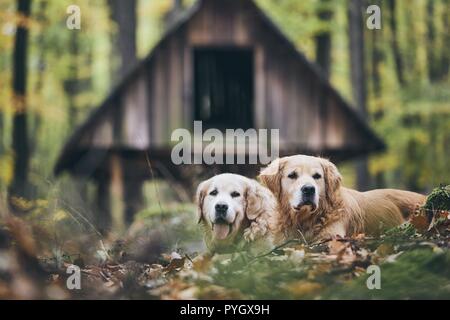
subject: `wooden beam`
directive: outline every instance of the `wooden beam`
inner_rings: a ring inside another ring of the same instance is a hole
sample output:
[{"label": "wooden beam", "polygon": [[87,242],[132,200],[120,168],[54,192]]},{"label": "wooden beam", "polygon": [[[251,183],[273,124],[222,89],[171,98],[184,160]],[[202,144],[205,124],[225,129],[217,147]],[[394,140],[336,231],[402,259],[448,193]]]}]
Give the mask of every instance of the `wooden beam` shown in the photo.
[{"label": "wooden beam", "polygon": [[142,190],[144,181],[144,179],[126,179],[125,182],[124,198],[125,198],[124,204],[125,208],[125,222],[127,226],[130,226],[134,220],[135,214],[143,208],[143,194]]},{"label": "wooden beam", "polygon": [[121,159],[118,154],[112,154],[110,160],[110,171],[111,179],[110,183],[111,203],[112,225],[113,230],[120,232],[124,231],[125,227],[124,222],[124,201],[123,203],[124,195],[124,187],[123,168]]},{"label": "wooden beam", "polygon": [[109,179],[104,177],[97,180],[97,206],[98,212],[95,213],[95,222],[96,226],[100,233],[106,235],[110,231],[111,227],[110,200],[109,183]]}]

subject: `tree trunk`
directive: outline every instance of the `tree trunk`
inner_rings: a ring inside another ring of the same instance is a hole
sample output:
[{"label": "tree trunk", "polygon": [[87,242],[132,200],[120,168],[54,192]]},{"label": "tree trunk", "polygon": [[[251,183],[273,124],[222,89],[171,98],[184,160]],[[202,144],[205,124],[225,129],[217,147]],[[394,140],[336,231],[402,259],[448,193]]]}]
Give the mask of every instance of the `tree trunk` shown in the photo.
[{"label": "tree trunk", "polygon": [[[38,47],[37,50],[37,61],[39,73],[38,72],[36,84],[34,90],[35,93],[40,94],[43,88],[44,82],[44,78],[46,66],[45,57],[46,48],[45,39],[45,35],[42,31],[37,38]],[[41,112],[37,111],[32,114],[33,120],[30,126],[30,135],[29,139],[30,145],[30,158],[32,158],[37,148],[38,144],[38,133],[42,123]],[[46,13],[48,1],[40,1],[38,9],[35,19],[41,25],[45,25],[47,21]]]},{"label": "tree trunk", "polygon": [[449,68],[449,56],[450,34],[449,27],[450,1],[444,2],[445,6],[442,23],[445,31],[443,33],[444,41],[443,39],[444,47],[438,51],[437,46],[437,40],[436,21],[438,18],[435,8],[436,0],[428,0],[426,9],[427,15],[427,19],[426,23],[427,27],[427,54],[428,76],[430,82],[436,82],[442,80],[448,72]]},{"label": "tree trunk", "polygon": [[118,29],[118,34],[115,42],[115,49],[116,53],[120,54],[120,61],[119,76],[123,77],[136,62],[136,0],[108,0],[111,10],[111,18],[116,22]]},{"label": "tree trunk", "polygon": [[97,204],[98,212],[94,214],[95,218],[95,223],[98,230],[101,234],[106,235],[110,232],[111,228],[112,221],[111,216],[111,196],[109,186],[110,188],[110,177],[106,177],[102,176],[103,177],[98,178],[97,185]]},{"label": "tree trunk", "polygon": [[3,154],[5,149],[4,140],[3,140],[5,135],[4,128],[4,116],[1,105],[0,108],[0,156]]},{"label": "tree trunk", "polygon": [[[366,89],[364,63],[364,29],[365,25],[363,20],[362,5],[363,4],[361,0],[350,0],[348,9],[350,46],[351,81],[353,90],[354,102],[359,112],[365,120],[367,119],[366,98]],[[365,157],[356,161],[357,183],[358,190],[366,190],[369,186],[369,175],[367,162],[367,158]]]},{"label": "tree trunk", "polygon": [[[411,78],[417,78],[421,77],[420,64],[416,53],[417,47],[422,43],[422,38],[418,36],[418,29],[420,26],[417,22],[417,16],[409,14],[404,14],[405,41],[405,45],[402,57],[403,59],[403,66],[405,70],[409,73]],[[387,44],[390,46],[390,43]]]},{"label": "tree trunk", "polygon": [[[118,54],[120,57],[120,66],[118,74],[118,78],[123,78],[130,70],[136,62],[136,0],[108,0],[111,11],[111,18],[116,23],[118,33],[114,40],[114,48],[113,56]],[[132,215],[129,208],[132,204],[124,202],[126,194],[130,190],[125,190],[124,170],[123,163],[120,154],[114,154],[111,158],[110,168],[111,184],[110,188],[111,204],[112,225],[115,230],[123,231],[125,226],[125,222],[129,222],[129,220]],[[121,136],[120,132],[116,130],[115,135]],[[116,118],[120,117],[120,115],[116,115]]]},{"label": "tree trunk", "polygon": [[393,52],[397,79],[400,85],[403,86],[405,83],[404,76],[403,63],[400,51],[398,40],[398,36],[396,16],[396,0],[388,0],[388,3],[390,11],[389,19],[389,23],[391,30],[391,44]]},{"label": "tree trunk", "polygon": [[[382,35],[381,30],[375,30],[369,30],[368,33],[371,37],[372,50],[371,54],[372,86],[373,94],[376,105],[374,117],[374,121],[381,121],[384,116],[384,106],[381,99],[382,93],[382,83],[380,71],[380,67],[383,60],[383,53],[381,47],[381,37]],[[381,188],[385,187],[385,181],[384,172],[378,172],[374,178],[374,184],[376,188]]]},{"label": "tree trunk", "polygon": [[435,15],[434,4],[435,0],[428,0],[426,8],[426,12],[427,40],[426,49],[427,47],[427,55],[428,77],[430,82],[434,82],[438,77],[438,71],[436,67],[436,46],[435,48],[436,32],[434,23]]},{"label": "tree trunk", "polygon": [[445,0],[444,4],[445,6],[443,17],[443,22],[444,36],[443,34],[444,39],[443,43],[446,44],[442,50],[441,61],[440,66],[441,64],[442,70],[441,75],[441,79],[443,79],[448,75],[450,66],[450,0]]},{"label": "tree trunk", "polygon": [[[316,62],[321,68],[327,78],[329,78],[330,73],[331,57],[331,34],[329,30],[322,30],[315,36],[316,48]],[[332,18],[332,13],[329,0],[322,0],[319,2],[318,15],[319,19],[328,27],[328,23]]]},{"label": "tree trunk", "polygon": [[[10,197],[26,197],[29,190],[28,181],[29,153],[27,126],[26,99],[27,67],[28,21],[30,15],[31,5],[31,0],[18,0],[17,12],[22,22],[18,25],[16,33],[13,57],[13,76],[14,112],[13,116],[12,149],[14,153],[14,162],[13,179],[9,189]],[[13,211],[17,211],[18,208],[12,207]]]},{"label": "tree trunk", "polygon": [[143,208],[143,195],[142,190],[144,181],[135,177],[124,180],[125,182],[124,198],[125,206],[125,222],[128,227],[133,223],[135,214]]},{"label": "tree trunk", "polygon": [[[372,85],[374,96],[379,99],[382,94],[381,78],[380,71],[380,67],[383,60],[383,53],[381,47],[381,32],[376,30],[370,30],[372,46],[371,64],[372,68]],[[379,110],[383,113],[384,110]],[[382,113],[380,116],[382,117]]]},{"label": "tree trunk", "polygon": [[112,154],[110,160],[110,171],[111,177],[110,184],[111,206],[112,226],[115,231],[122,232],[125,226],[125,215],[124,190],[125,187],[124,182],[124,170],[123,162],[119,154]]},{"label": "tree trunk", "polygon": [[68,99],[69,128],[72,130],[75,126],[77,122],[77,107],[75,101],[76,96],[79,92],[78,87],[78,61],[79,55],[78,36],[78,32],[72,32],[70,36],[69,48],[69,52],[71,59],[71,63],[69,67],[69,75],[66,84],[65,89]]}]

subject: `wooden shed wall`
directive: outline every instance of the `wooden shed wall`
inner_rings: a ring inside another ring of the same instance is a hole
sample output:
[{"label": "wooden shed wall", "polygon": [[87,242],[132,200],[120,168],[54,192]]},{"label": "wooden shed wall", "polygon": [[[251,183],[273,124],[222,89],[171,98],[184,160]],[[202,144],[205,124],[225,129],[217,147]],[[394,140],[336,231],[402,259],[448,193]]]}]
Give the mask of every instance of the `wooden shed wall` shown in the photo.
[{"label": "wooden shed wall", "polygon": [[170,143],[170,135],[175,128],[193,128],[193,48],[205,46],[232,46],[253,48],[254,56],[254,122],[256,128],[279,129],[281,146],[294,146],[309,150],[348,148],[360,145],[362,138],[357,135],[355,125],[340,108],[338,100],[319,81],[309,68],[286,43],[253,9],[253,4],[248,1],[205,1],[201,8],[186,25],[165,38],[155,50],[148,61],[111,101],[113,105],[98,119],[98,123],[85,133],[81,141],[82,147],[121,147],[140,150],[155,147],[167,147]]}]

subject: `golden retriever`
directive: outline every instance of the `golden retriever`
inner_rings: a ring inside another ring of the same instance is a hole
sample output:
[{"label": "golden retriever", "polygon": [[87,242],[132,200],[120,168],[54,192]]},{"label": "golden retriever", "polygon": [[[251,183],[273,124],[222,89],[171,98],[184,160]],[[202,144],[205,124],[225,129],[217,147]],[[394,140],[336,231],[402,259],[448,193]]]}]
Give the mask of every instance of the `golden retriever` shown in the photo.
[{"label": "golden retriever", "polygon": [[277,201],[270,191],[254,180],[235,174],[225,173],[213,177],[199,184],[196,195],[196,200],[198,207],[198,215],[199,223],[203,224],[205,232],[205,242],[209,250],[213,252],[225,252],[237,249],[238,245],[252,243],[252,248],[256,245],[262,249],[268,248],[271,244],[271,219],[277,207]]},{"label": "golden retriever", "polygon": [[403,223],[408,216],[414,209],[417,204],[422,204],[425,200],[425,196],[417,193],[392,189],[379,189],[365,192],[361,192],[343,187],[341,183],[341,176],[335,165],[326,159],[302,155],[297,155],[276,159],[260,172],[259,177],[263,185],[267,186],[274,194],[278,201],[279,206],[274,229],[279,241],[295,238],[303,238],[307,241],[322,241],[338,236],[343,237],[361,233],[376,235],[385,229],[393,227]]}]

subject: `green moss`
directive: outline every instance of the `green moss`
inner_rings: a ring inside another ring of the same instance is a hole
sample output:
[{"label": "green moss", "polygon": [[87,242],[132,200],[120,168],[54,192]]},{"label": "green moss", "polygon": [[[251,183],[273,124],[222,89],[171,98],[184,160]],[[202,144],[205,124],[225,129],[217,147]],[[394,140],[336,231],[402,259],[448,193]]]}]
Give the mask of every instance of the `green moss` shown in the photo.
[{"label": "green moss", "polygon": [[381,239],[387,241],[394,242],[400,240],[405,240],[413,238],[416,234],[416,230],[412,224],[408,222],[400,225],[387,230],[385,232],[382,236]]},{"label": "green moss", "polygon": [[433,189],[433,190],[427,198],[424,208],[428,210],[450,210],[450,185],[446,185],[448,186],[441,186],[437,188]]},{"label": "green moss", "polygon": [[323,298],[346,299],[450,299],[450,252],[444,252],[437,253],[430,249],[417,249],[403,253],[394,263],[385,263],[380,265],[381,275],[381,289],[377,289],[369,290],[366,284],[369,274],[360,277],[343,285],[335,286],[331,286]]}]

